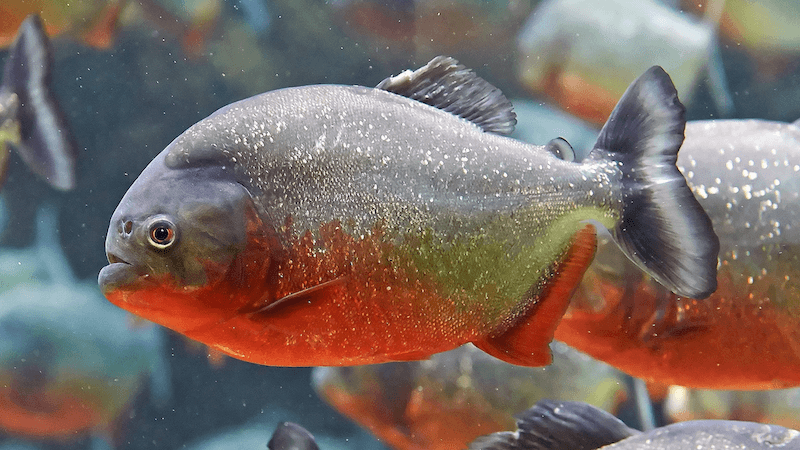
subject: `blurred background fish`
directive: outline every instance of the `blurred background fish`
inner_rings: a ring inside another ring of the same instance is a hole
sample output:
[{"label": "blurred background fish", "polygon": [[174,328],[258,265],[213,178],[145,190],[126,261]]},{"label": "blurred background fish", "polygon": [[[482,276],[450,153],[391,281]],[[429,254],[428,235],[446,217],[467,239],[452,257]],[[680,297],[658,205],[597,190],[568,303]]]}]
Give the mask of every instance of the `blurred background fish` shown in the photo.
[{"label": "blurred background fish", "polygon": [[517,37],[517,75],[522,86],[533,94],[543,96],[572,114],[597,125],[603,123],[626,88],[626,81],[655,64],[661,65],[670,75],[683,102],[690,104],[697,82],[708,79],[719,114],[727,115],[732,112],[733,104],[728,93],[727,82],[717,51],[715,8],[719,2],[712,1],[705,21],[680,12],[654,0],[544,0],[532,13]]},{"label": "blurred background fish", "polygon": [[204,49],[205,41],[215,28],[223,0],[76,0],[67,2],[62,0],[5,0],[0,6],[0,47],[8,46],[13,41],[13,31],[29,14],[37,14],[42,18],[43,28],[48,36],[65,36],[90,47],[107,50],[113,46],[123,28],[145,27],[151,31],[179,41],[187,56],[198,56]]},{"label": "blurred background fish", "polygon": [[0,296],[0,428],[5,434],[42,440],[67,441],[85,438],[88,434],[98,441],[95,448],[106,448],[112,444],[119,418],[147,385],[158,403],[165,403],[170,397],[171,385],[169,367],[165,359],[163,330],[150,323],[134,323],[133,317],[104,301],[95,283],[75,281],[59,247],[53,208],[40,211],[37,223],[38,241],[35,249],[31,249],[36,256],[25,261],[47,271],[34,279],[2,278]]},{"label": "blurred background fish", "polygon": [[708,420],[678,423],[643,432],[630,428],[611,414],[586,403],[548,400],[543,400],[517,416],[517,432],[505,431],[482,437],[471,444],[469,450],[590,450],[602,448],[608,450],[695,450],[706,448],[768,449],[778,447],[795,450],[800,448],[800,432],[779,426],[740,421]]},{"label": "blurred background fish", "polygon": [[536,369],[517,366],[500,361],[469,345],[433,356],[426,361],[351,367],[317,367],[313,373],[314,389],[339,411],[370,431],[395,450],[448,450],[465,447],[478,436],[511,428],[514,423],[513,415],[544,397],[585,401],[616,414],[630,395],[622,373],[561,343],[552,342],[553,364]]},{"label": "blurred background fish", "polygon": [[623,259],[616,246],[603,243],[573,298],[571,309],[562,320],[556,332],[557,338],[630,374],[660,383],[712,389],[773,389],[800,386],[800,266],[797,262],[800,253],[800,175],[800,128],[792,124],[759,120],[690,121],[686,128],[686,138],[679,154],[678,164],[696,196],[710,216],[720,240],[717,292],[703,301],[673,295]]},{"label": "blurred background fish", "polygon": [[709,419],[740,420],[774,424],[795,429],[800,428],[800,388],[754,391],[704,390],[687,388],[680,386],[670,386],[663,405],[665,418],[669,421],[674,422]]},{"label": "blurred background fish", "polygon": [[0,86],[0,185],[3,180],[7,166],[9,148],[14,148],[29,168],[56,189],[71,190],[75,185],[76,148],[65,119],[51,88],[52,68],[53,62],[52,49],[38,16],[30,15],[22,22],[4,63],[3,76]]},{"label": "blurred background fish", "polygon": [[800,56],[800,30],[797,26],[796,18],[800,15],[800,4],[793,0],[764,0],[756,2],[745,0],[726,0],[722,2],[702,2],[683,0],[679,5],[691,11],[705,12],[710,5],[721,6],[721,11],[713,13],[719,15],[719,30],[723,42],[742,47],[756,66],[757,77],[762,81],[772,81],[796,67]]},{"label": "blurred background fish", "polygon": [[[102,250],[109,215],[140,170],[180,132],[225,104],[275,88],[320,83],[375,85],[388,74],[423,64],[431,58],[423,53],[454,55],[513,99],[518,120],[516,136],[541,146],[562,135],[581,156],[595,140],[598,127],[562,108],[549,94],[527,87],[518,70],[523,59],[530,60],[517,46],[527,21],[536,22],[539,0],[422,2],[402,1],[237,0],[185,2],[168,0],[151,0],[159,7],[143,11],[149,2],[101,0],[96,2],[52,0],[0,0],[0,26],[5,40],[0,49],[0,66],[11,57],[10,44],[28,13],[40,13],[53,44],[54,67],[51,86],[80,149],[73,190],[58,191],[41,179],[12,151],[0,201],[7,206],[7,222],[0,236],[0,281],[0,291],[24,283],[53,284],[35,249],[35,218],[42,204],[58,204],[61,245],[78,279],[94,278],[106,260]],[[145,389],[135,396],[113,422],[115,447],[128,450],[189,448],[202,444],[207,448],[264,448],[277,423],[288,419],[310,430],[323,449],[385,448],[314,394],[309,370],[259,367],[228,358],[223,366],[211,368],[204,355],[189,350],[182,339],[167,331],[163,355],[172,373],[173,394],[164,406]],[[580,85],[603,86],[595,64],[629,81],[636,75],[625,75],[652,46],[647,40],[659,35],[670,47],[649,56],[664,66],[677,48],[686,52],[687,74],[697,74],[680,98],[687,100],[688,120],[720,118],[713,70],[721,69],[734,107],[730,117],[790,122],[800,117],[800,49],[794,0],[702,2],[672,1],[640,3],[656,24],[672,24],[670,16],[678,17],[671,36],[652,26],[638,39],[618,39],[617,49],[598,61],[588,52]],[[704,417],[761,420],[796,428],[786,420],[799,415],[792,408],[793,391],[721,392],[650,384],[658,418],[664,403],[662,425],[669,421]],[[0,449],[83,450],[104,439],[77,438],[64,442],[0,433]],[[790,356],[792,340],[782,336],[791,326],[769,328],[744,318],[741,323],[765,330],[762,361]],[[602,50],[622,31],[638,30],[634,4],[627,20],[602,22],[608,26],[588,41]],[[638,295],[632,329],[640,331],[671,309]],[[777,296],[792,299],[794,271],[782,272],[765,260]],[[620,283],[612,257],[599,276],[613,305],[623,294],[609,287]],[[609,2],[586,2],[581,15],[608,19]],[[751,262],[747,269],[757,283],[762,257],[746,258],[754,244],[745,244],[737,255]],[[373,31],[357,31],[359,8],[372,8],[362,15],[383,20]],[[695,171],[723,172],[728,158],[717,157],[696,166]],[[711,346],[696,361],[713,360],[717,344],[701,338]],[[541,56],[560,53],[558,40],[542,47]],[[605,98],[586,90],[582,101],[589,106]],[[698,321],[685,321],[676,329],[699,333]],[[574,25],[570,39],[585,37],[591,28]],[[697,45],[711,34],[713,40],[708,58]],[[781,188],[796,182],[796,174],[780,175]],[[763,317],[776,317],[774,305],[764,305]],[[62,31],[49,31],[48,24],[63,20]],[[192,28],[199,31],[200,40],[184,39]],[[721,4],[718,22],[707,7]],[[758,318],[757,309],[730,307]],[[198,42],[199,53],[188,51],[185,42]],[[711,307],[690,302],[697,313]],[[430,32],[416,25],[428,23],[437,27]],[[149,22],[148,17],[162,16],[167,22]],[[664,319],[662,331],[678,320]],[[653,344],[648,357],[663,351]],[[429,17],[408,23],[413,14]],[[385,390],[380,398],[400,397]],[[757,170],[757,180],[765,179],[764,169]],[[677,79],[683,69],[670,69]],[[774,281],[788,274],[786,284]],[[577,19],[561,17],[556,23]],[[713,369],[706,377],[714,383]],[[181,20],[177,27],[167,21]],[[747,279],[735,281],[746,287]]]}]

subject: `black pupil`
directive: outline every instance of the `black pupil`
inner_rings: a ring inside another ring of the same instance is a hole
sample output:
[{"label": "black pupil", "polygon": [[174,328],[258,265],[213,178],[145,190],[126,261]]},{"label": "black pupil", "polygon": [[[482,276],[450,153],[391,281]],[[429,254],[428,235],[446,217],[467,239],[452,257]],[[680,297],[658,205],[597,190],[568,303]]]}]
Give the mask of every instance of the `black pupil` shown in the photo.
[{"label": "black pupil", "polygon": [[168,227],[162,225],[155,228],[153,232],[154,239],[160,243],[166,242],[169,237],[169,231]]}]

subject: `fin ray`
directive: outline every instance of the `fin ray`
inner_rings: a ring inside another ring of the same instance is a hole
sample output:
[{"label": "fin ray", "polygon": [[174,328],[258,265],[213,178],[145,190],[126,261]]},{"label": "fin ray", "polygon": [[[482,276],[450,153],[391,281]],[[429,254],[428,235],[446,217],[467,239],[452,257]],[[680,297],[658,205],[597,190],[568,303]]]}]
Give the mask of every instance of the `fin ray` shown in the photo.
[{"label": "fin ray", "polygon": [[617,243],[632,261],[666,287],[679,295],[692,298],[705,298],[716,290],[716,271],[719,242],[709,218],[694,196],[676,165],[678,151],[684,139],[685,109],[678,99],[676,90],[670,78],[662,68],[654,66],[633,82],[625,92],[601,131],[589,159],[615,161],[622,171],[623,207],[621,221],[612,232]]},{"label": "fin ray", "polygon": [[255,312],[259,314],[265,313],[270,314],[296,307],[304,301],[309,303],[317,297],[321,295],[328,295],[331,289],[340,289],[346,279],[343,277],[339,277],[285,296],[272,302]]},{"label": "fin ray", "polygon": [[396,76],[389,77],[380,82],[376,87],[438,108],[472,122],[487,132],[503,135],[507,135],[512,132],[516,123],[516,117],[511,103],[500,90],[483,79],[451,57],[439,56],[433,59],[425,66],[414,71],[407,70]]},{"label": "fin ray", "polygon": [[619,419],[603,410],[582,402],[559,402],[545,399],[538,402],[528,410],[516,415],[518,432],[501,432],[480,437],[470,444],[469,450],[595,450],[638,434],[639,432],[628,427]]}]

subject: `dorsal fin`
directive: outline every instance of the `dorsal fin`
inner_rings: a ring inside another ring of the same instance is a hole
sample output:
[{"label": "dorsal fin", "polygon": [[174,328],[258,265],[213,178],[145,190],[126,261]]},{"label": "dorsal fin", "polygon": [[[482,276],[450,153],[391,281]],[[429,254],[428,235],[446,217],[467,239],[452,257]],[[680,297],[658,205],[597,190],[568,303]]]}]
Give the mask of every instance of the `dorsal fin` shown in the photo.
[{"label": "dorsal fin", "polygon": [[516,117],[511,103],[499,90],[451,57],[437,56],[426,65],[414,71],[407,70],[396,76],[389,77],[380,82],[376,87],[435,107],[468,120],[487,132],[503,135],[507,135],[512,132],[516,123]]},{"label": "dorsal fin", "polygon": [[469,450],[596,450],[640,433],[627,427],[623,422],[607,412],[586,403],[565,401],[561,402],[543,399],[528,410],[515,416],[518,428],[518,432],[500,432],[480,437],[470,444]]}]

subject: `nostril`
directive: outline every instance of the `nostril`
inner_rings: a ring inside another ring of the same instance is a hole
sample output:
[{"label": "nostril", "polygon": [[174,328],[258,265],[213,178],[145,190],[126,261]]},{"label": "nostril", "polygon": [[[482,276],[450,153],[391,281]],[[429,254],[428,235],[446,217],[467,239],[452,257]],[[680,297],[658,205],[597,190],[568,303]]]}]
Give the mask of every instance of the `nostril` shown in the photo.
[{"label": "nostril", "polygon": [[125,234],[131,234],[132,230],[132,225],[133,227],[132,221],[126,221],[123,226],[123,230]]}]

